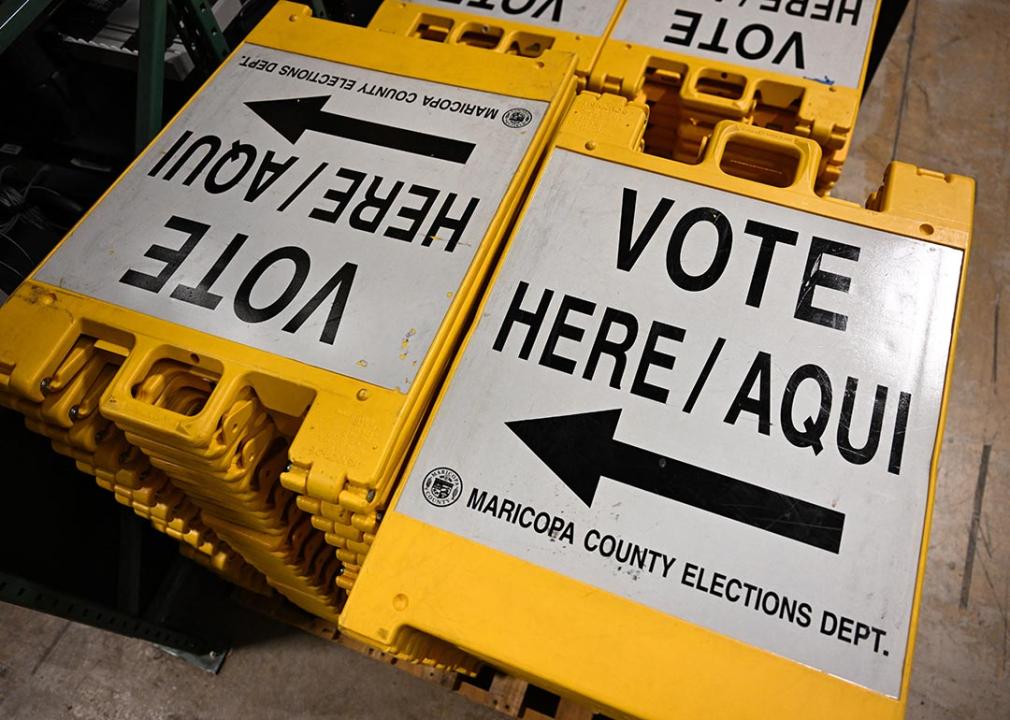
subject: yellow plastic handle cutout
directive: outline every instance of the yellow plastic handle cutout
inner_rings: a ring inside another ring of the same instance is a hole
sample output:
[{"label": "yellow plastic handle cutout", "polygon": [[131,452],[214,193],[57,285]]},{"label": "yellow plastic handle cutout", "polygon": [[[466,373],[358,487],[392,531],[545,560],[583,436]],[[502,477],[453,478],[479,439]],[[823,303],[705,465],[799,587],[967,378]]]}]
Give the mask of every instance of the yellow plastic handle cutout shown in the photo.
[{"label": "yellow plastic handle cutout", "polygon": [[717,124],[707,147],[702,163],[717,168],[724,174],[775,187],[785,188],[813,196],[822,155],[820,147],[815,141],[779,132],[732,121],[722,121]]}]

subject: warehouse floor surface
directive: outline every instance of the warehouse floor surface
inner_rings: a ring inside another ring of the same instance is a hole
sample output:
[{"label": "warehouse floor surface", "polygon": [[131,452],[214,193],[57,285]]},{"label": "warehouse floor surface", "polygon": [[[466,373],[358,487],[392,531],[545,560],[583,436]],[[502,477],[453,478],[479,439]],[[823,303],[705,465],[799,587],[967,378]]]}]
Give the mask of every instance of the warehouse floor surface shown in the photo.
[{"label": "warehouse floor surface", "polygon": [[[974,241],[942,455],[909,702],[908,720],[1010,719],[1010,438],[1007,431],[1010,403],[1010,305],[1000,314],[1002,290],[1010,288],[1010,6],[1004,0],[911,0],[864,103],[851,154],[835,196],[862,201],[878,184],[885,165],[892,157],[932,169],[974,176],[978,183]],[[146,644],[0,603],[0,719],[91,718],[244,718],[493,718],[501,716],[444,689],[320,639],[254,616],[242,619],[243,639],[217,676],[209,675]]]}]

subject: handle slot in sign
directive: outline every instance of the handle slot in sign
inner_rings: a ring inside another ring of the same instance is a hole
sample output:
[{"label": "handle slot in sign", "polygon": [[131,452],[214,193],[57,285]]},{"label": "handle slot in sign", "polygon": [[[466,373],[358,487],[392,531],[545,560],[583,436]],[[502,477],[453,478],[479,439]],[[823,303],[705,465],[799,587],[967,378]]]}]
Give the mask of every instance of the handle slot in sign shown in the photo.
[{"label": "handle slot in sign", "polygon": [[445,17],[425,14],[419,17],[416,26],[410,34],[411,37],[441,43],[447,41],[454,24],[453,19]]},{"label": "handle slot in sign", "polygon": [[717,125],[702,164],[716,165],[724,174],[776,187],[793,189],[805,193],[813,194],[821,157],[820,146],[814,141],[729,121],[723,121]]},{"label": "handle slot in sign", "polygon": [[466,45],[531,58],[537,58],[554,45],[554,38],[548,35],[521,30],[507,32],[504,27],[484,23],[470,22],[457,25],[451,17],[425,13],[419,16],[409,36],[424,40],[441,43]]}]

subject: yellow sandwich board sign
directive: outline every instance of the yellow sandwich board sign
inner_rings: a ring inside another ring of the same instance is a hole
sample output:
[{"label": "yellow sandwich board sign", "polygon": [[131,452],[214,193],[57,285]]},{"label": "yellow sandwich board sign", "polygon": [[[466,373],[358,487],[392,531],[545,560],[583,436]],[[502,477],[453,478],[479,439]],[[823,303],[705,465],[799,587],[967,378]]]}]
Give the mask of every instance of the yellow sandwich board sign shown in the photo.
[{"label": "yellow sandwich board sign", "polygon": [[[899,718],[904,706],[938,447],[971,226],[973,182],[896,163],[866,209],[813,195],[820,147],[807,140],[728,121],[718,125],[702,164],[690,167],[639,152],[645,110],[614,95],[580,95],[545,164],[472,331],[451,373],[341,622],[344,629],[395,650],[403,627],[430,634],[558,690],[586,698],[608,711],[639,717]],[[726,152],[743,147],[761,150],[796,168],[786,187],[771,187],[738,175]]]}]

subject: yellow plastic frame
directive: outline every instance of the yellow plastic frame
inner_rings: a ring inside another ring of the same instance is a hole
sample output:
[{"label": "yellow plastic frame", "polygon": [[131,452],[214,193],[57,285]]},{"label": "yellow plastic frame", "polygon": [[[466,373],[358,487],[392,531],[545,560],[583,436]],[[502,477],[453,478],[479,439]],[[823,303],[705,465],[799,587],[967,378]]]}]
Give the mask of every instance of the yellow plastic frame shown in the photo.
[{"label": "yellow plastic frame", "polygon": [[462,36],[472,27],[494,28],[502,31],[502,36],[493,51],[504,54],[514,39],[529,35],[550,37],[552,41],[551,50],[572,53],[576,58],[576,73],[583,87],[609,35],[613,29],[626,0],[605,0],[615,7],[603,34],[598,36],[587,35],[492,17],[488,17],[446,7],[435,7],[396,0],[384,0],[367,27],[371,29],[407,37],[413,36],[421,24],[436,19],[447,21],[449,26],[444,42],[448,44],[459,44]]}]

